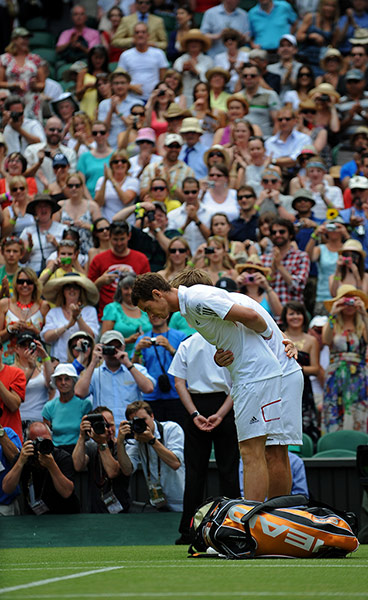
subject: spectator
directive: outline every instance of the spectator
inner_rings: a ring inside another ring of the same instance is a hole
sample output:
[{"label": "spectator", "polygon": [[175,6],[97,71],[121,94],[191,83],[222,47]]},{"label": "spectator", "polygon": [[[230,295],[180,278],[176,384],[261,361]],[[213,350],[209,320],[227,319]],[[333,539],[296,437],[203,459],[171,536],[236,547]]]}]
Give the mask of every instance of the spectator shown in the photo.
[{"label": "spectator", "polygon": [[64,92],[55,100],[51,104],[52,109],[56,115],[60,118],[64,125],[64,129],[62,134],[62,138],[64,142],[68,143],[70,139],[70,128],[72,120],[73,115],[79,110],[79,106],[71,92]]},{"label": "spectator", "polygon": [[141,465],[144,473],[150,497],[150,503],[158,510],[180,512],[183,506],[184,478],[184,458],[183,454],[184,440],[184,432],[178,424],[168,420],[162,424],[154,419],[154,415],[148,403],[144,402],[133,402],[126,408],[126,418],[130,420],[136,417],[145,421],[146,429],[141,433],[134,433],[134,440],[126,442],[126,436],[130,434],[131,427],[128,421],[124,420],[120,423],[118,438],[118,459],[122,472],[126,475],[130,475]]},{"label": "spectator", "polygon": [[130,162],[129,173],[131,177],[139,179],[142,174],[145,167],[152,163],[156,163],[161,161],[161,156],[155,152],[156,135],[152,128],[142,127],[137,133],[135,143],[138,148],[138,153],[130,158]]},{"label": "spectator", "polygon": [[93,222],[93,229],[92,233],[94,245],[94,247],[89,250],[88,255],[88,266],[95,256],[106,250],[110,249],[110,236],[109,234],[110,224],[107,220],[102,217]]},{"label": "spectator", "polygon": [[244,167],[241,166],[238,171],[236,187],[239,188],[239,185],[246,184],[252,187],[258,196],[262,190],[262,177],[264,172],[270,164],[271,158],[266,156],[264,141],[262,137],[258,136],[253,136],[249,138],[248,145],[248,152],[249,156]]},{"label": "spectator", "polygon": [[200,190],[199,183],[194,177],[187,177],[183,182],[183,187],[182,189],[185,200],[181,206],[169,212],[168,219],[168,225],[169,229],[175,229],[182,233],[183,237],[188,244],[193,255],[200,244],[204,243],[210,234],[209,228],[211,215],[209,211],[202,204],[199,199],[199,194]]},{"label": "spectator", "polygon": [[242,92],[249,105],[249,114],[248,118],[252,125],[258,125],[260,128],[264,137],[269,137],[272,133],[273,128],[276,121],[277,112],[281,107],[279,98],[275,91],[264,88],[260,85],[261,72],[257,66],[248,64],[243,66],[240,73],[241,82],[244,87]]},{"label": "spectator", "polygon": [[107,250],[94,257],[89,267],[88,276],[96,285],[100,292],[99,311],[99,317],[101,317],[105,305],[112,301],[117,287],[117,275],[122,271],[132,271],[138,274],[149,272],[150,268],[148,260],[143,253],[129,249],[128,244],[131,236],[129,225],[124,222],[115,222],[110,225],[110,236],[111,250]]},{"label": "spectator", "polygon": [[139,99],[128,92],[131,81],[131,75],[123,69],[118,67],[110,76],[112,92],[112,97],[101,101],[98,110],[98,119],[104,122],[105,126],[109,132],[109,145],[115,149],[118,147],[118,137],[121,132],[126,130],[127,125],[129,125],[129,117],[132,106],[140,103]]},{"label": "spectator", "polygon": [[[299,103],[299,110],[298,119],[299,123],[297,129],[302,133],[310,136],[311,144],[308,144],[302,148],[297,158],[297,167],[301,167],[296,175],[304,176],[302,162],[308,158],[306,155],[309,154],[309,158],[319,155],[321,156],[328,167],[332,166],[332,150],[328,140],[329,133],[328,128],[317,124],[318,119],[317,112],[317,105],[312,99],[308,99]],[[326,174],[325,178],[333,185],[333,178]],[[291,184],[291,191],[295,191]]]},{"label": "spectator", "polygon": [[[241,94],[235,94],[228,97],[226,102],[227,114],[227,125],[224,127],[218,128],[214,136],[213,143],[216,147],[216,144],[229,146],[233,140],[233,132],[236,123],[241,120],[245,120],[244,117],[248,114],[249,110],[248,102],[245,99]],[[257,127],[257,134],[261,133],[260,129]]]},{"label": "spectator", "polygon": [[296,232],[295,239],[300,250],[305,250],[307,244],[311,235],[317,227],[322,221],[316,218],[313,211],[313,207],[316,205],[312,192],[304,188],[301,188],[294,193],[292,203],[292,207],[296,212],[294,224]]},{"label": "spectator", "polygon": [[308,135],[298,132],[296,128],[296,116],[293,110],[287,107],[282,107],[277,114],[277,118],[279,129],[277,134],[268,138],[265,144],[266,153],[272,157],[272,164],[280,166],[282,168],[289,168],[295,166],[297,157],[304,146],[311,143],[311,139]]},{"label": "spectator", "polygon": [[350,285],[344,285],[339,288],[336,297],[325,302],[325,307],[330,314],[328,323],[323,326],[322,341],[330,347],[330,363],[326,371],[322,412],[322,433],[327,433],[343,429],[367,432],[367,411],[368,411],[366,390],[367,382],[367,369],[365,357],[366,352],[368,327],[367,319],[368,297],[361,291]]},{"label": "spectator", "polygon": [[163,81],[157,83],[151,94],[145,107],[146,115],[145,123],[154,130],[156,136],[164,135],[167,132],[168,126],[165,116],[170,105],[174,99],[174,91]]},{"label": "spectator", "polygon": [[[228,371],[215,365],[213,358],[214,348],[197,333],[180,344],[169,369],[169,375],[175,376],[175,385],[180,398],[189,416],[185,424],[184,459],[186,469],[183,513],[179,527],[180,537],[175,544],[191,543],[190,522],[196,508],[203,502],[205,484],[209,458],[213,443],[219,474],[219,493],[231,498],[239,497],[239,480],[238,473],[239,455],[231,396],[230,395],[231,383]],[[205,374],[201,367],[204,363],[207,367]]]},{"label": "spectator", "polygon": [[[292,104],[293,109],[296,111],[300,108],[303,115],[303,104],[307,102],[313,103],[308,96],[310,90],[315,87],[315,81],[313,71],[311,67],[307,65],[301,65],[297,73],[295,84],[291,90],[287,91],[284,95],[283,100],[285,104]],[[315,108],[311,103],[308,107],[315,110]]]},{"label": "spectator", "polygon": [[98,120],[93,123],[92,130],[92,134],[96,141],[96,147],[90,151],[82,154],[79,159],[77,165],[77,169],[82,172],[85,177],[85,182],[91,197],[94,197],[96,184],[99,178],[103,175],[105,166],[110,159],[113,151],[108,142],[107,136],[108,132],[106,125],[103,121]]},{"label": "spectator", "polygon": [[165,51],[167,47],[167,37],[163,19],[150,13],[151,5],[151,0],[136,0],[136,12],[126,16],[122,19],[116,32],[112,39],[111,45],[124,50],[132,48],[135,40],[135,26],[139,23],[146,24],[148,33],[148,42],[150,47],[157,48]]},{"label": "spectator", "polygon": [[156,382],[153,392],[147,394],[143,394],[143,398],[150,406],[159,421],[174,421],[183,427],[185,422],[185,412],[179,398],[176,390],[173,376],[167,374],[168,369],[180,343],[186,338],[186,334],[168,326],[168,317],[148,316],[151,324],[151,329],[137,339],[132,357],[133,363],[143,364],[151,376]]},{"label": "spectator", "polygon": [[368,91],[365,91],[365,77],[361,70],[357,69],[351,69],[345,74],[346,90],[346,95],[341,98],[336,106],[341,122],[340,124],[343,140],[348,140],[355,131],[358,126],[367,126],[368,122]]},{"label": "spectator", "polygon": [[[248,59],[249,64],[255,65],[259,70],[261,77],[260,84],[267,89],[272,89],[278,94],[280,93],[281,85],[281,78],[280,76],[270,72],[267,68],[268,66],[268,55],[267,51],[257,48],[251,50],[248,54]],[[239,89],[239,80],[235,89]]]},{"label": "spectator", "polygon": [[[367,48],[365,43],[360,44],[355,42],[350,52],[351,60],[351,68],[361,70],[364,75],[367,86],[368,80],[368,61]],[[342,92],[345,93],[345,91],[343,88]]]},{"label": "spectator", "polygon": [[367,294],[368,290],[368,275],[365,271],[365,258],[366,254],[362,247],[361,243],[357,240],[353,239],[348,239],[338,251],[340,256],[337,260],[335,274],[329,276],[329,286],[331,297],[336,296],[341,285],[351,285]]},{"label": "spectator", "polygon": [[249,11],[249,17],[250,33],[252,40],[252,47],[259,48],[270,51],[275,51],[279,44],[281,38],[285,33],[294,32],[297,16],[290,3],[283,0],[258,0],[257,4]]},{"label": "spectator", "polygon": [[[79,502],[74,492],[73,471],[72,457],[64,450],[54,447],[50,430],[46,423],[36,422],[29,426],[27,439],[15,463],[3,481],[3,491],[8,494],[13,493],[19,483],[21,483],[26,503],[25,509],[28,514],[69,514],[79,512]],[[38,452],[33,442],[40,437],[46,444],[45,453]]]},{"label": "spectator", "polygon": [[35,224],[33,216],[27,213],[27,207],[31,199],[28,193],[27,179],[22,176],[16,176],[9,180],[9,188],[13,201],[10,205],[3,209],[2,234],[4,236],[20,236],[24,228]]},{"label": "spectator", "polygon": [[146,119],[146,108],[140,104],[133,104],[130,109],[130,113],[126,120],[127,126],[125,130],[118,135],[118,148],[127,150],[129,157],[131,157],[135,155],[139,148],[136,142],[136,139],[140,130],[144,127]]},{"label": "spectator", "polygon": [[18,152],[24,153],[29,144],[36,144],[45,141],[45,134],[42,125],[35,119],[31,119],[24,117],[24,110],[25,104],[23,99],[15,95],[9,95],[5,101],[4,106],[3,118],[4,130],[4,140],[7,146],[9,153]]},{"label": "spectator", "polygon": [[316,78],[316,82],[317,86],[323,83],[330,83],[340,94],[345,89],[341,90],[343,79],[343,74],[342,76],[344,60],[339,50],[332,48],[328,48],[320,62],[323,74]]},{"label": "spectator", "polygon": [[[7,155],[2,165],[2,174],[3,176],[0,180],[0,194],[6,193],[9,194],[9,182],[12,177],[22,175],[26,177],[29,195],[33,196],[37,191],[37,183],[33,176],[32,177],[28,176],[27,162],[24,156],[19,152],[15,152]],[[2,208],[8,207],[11,203],[10,197],[8,200],[4,200],[1,204]],[[5,145],[5,142],[2,135],[3,142]]]},{"label": "spectator", "polygon": [[222,3],[205,11],[201,26],[201,31],[212,41],[212,45],[209,54],[212,58],[221,52],[225,52],[226,48],[223,42],[222,36],[226,28],[230,28],[234,29],[241,34],[242,44],[248,40],[250,31],[248,15],[246,11],[238,7],[238,0],[223,0]]},{"label": "spectator", "polygon": [[239,208],[239,217],[236,219],[231,221],[231,229],[229,235],[230,240],[243,242],[246,240],[256,240],[256,234],[258,226],[258,212],[255,207],[257,200],[255,192],[251,186],[243,185],[238,188],[237,193],[237,200]]},{"label": "spectator", "polygon": [[351,138],[350,148],[354,153],[352,159],[341,166],[340,177],[343,189],[345,189],[349,184],[350,178],[357,174],[358,175],[362,175],[361,166],[362,158],[362,154],[366,153],[368,149],[368,128],[363,126],[357,128]]},{"label": "spectator", "polygon": [[11,297],[13,294],[13,282],[14,276],[19,267],[19,261],[24,251],[24,242],[15,236],[4,237],[1,239],[1,253],[4,264],[0,268],[1,297]]},{"label": "spectator", "polygon": [[210,235],[224,237],[226,249],[230,257],[235,263],[242,262],[246,256],[245,248],[243,243],[238,241],[229,241],[229,235],[232,228],[231,224],[226,214],[219,212],[212,215],[210,223]]},{"label": "spectator", "polygon": [[302,65],[302,64],[294,59],[298,51],[297,41],[294,35],[287,33],[281,37],[277,51],[280,60],[279,61],[268,66],[268,71],[280,76],[281,82],[280,98],[283,100],[286,92],[294,88],[297,81],[297,74]]},{"label": "spectator", "polygon": [[57,258],[48,260],[46,269],[40,274],[40,282],[43,286],[50,280],[62,277],[67,273],[85,274],[83,270],[80,266],[78,259],[78,248],[77,244],[74,240],[66,239],[62,239],[58,245],[57,254]]},{"label": "spectator", "polygon": [[238,81],[238,69],[245,63],[249,62],[248,53],[240,49],[243,45],[243,37],[237,30],[230,27],[223,30],[222,33],[222,42],[225,47],[225,51],[216,55],[215,59],[216,65],[230,72],[231,76],[228,86],[229,92],[234,93],[236,85]]},{"label": "spectator", "polygon": [[190,176],[194,178],[194,171],[182,161],[178,159],[181,149],[184,144],[183,138],[178,134],[166,134],[164,150],[165,154],[163,158],[160,162],[149,164],[143,171],[141,179],[141,197],[144,197],[148,192],[151,180],[155,177],[163,177],[167,176],[169,187],[169,196],[172,198],[177,198],[181,201],[184,201],[184,196],[181,189],[182,184],[185,178]]},{"label": "spectator", "polygon": [[[143,393],[150,393],[154,390],[155,381],[148,373],[145,367],[131,362],[126,351],[124,338],[119,331],[107,331],[101,336],[100,343],[95,346],[91,362],[76,385],[76,393],[81,397],[86,397],[90,394],[92,395],[94,408],[106,405],[113,412],[115,423],[120,422],[124,418],[125,410],[130,402],[141,400]],[[103,359],[102,365],[98,366]]]},{"label": "spectator", "polygon": [[98,95],[96,87],[96,75],[99,73],[108,71],[108,56],[107,51],[103,45],[97,45],[89,49],[87,57],[87,68],[82,70],[78,73],[77,78],[75,93],[77,99],[80,103],[80,110],[87,114],[90,119],[94,120],[96,116],[96,112],[98,104]]},{"label": "spectator", "polygon": [[135,275],[128,273],[121,273],[114,298],[114,301],[106,305],[103,312],[101,333],[111,330],[119,331],[124,338],[125,342],[125,348],[129,356],[131,355],[135,342],[142,333],[148,331],[151,327],[147,314],[143,312],[137,307],[132,304],[131,297],[132,288],[135,280]]},{"label": "spectator", "polygon": [[351,0],[352,8],[347,8],[344,15],[340,17],[337,26],[338,32],[337,30],[338,37],[339,49],[343,55],[347,55],[352,47],[351,38],[353,38],[355,30],[358,28],[368,28],[368,14],[366,8],[366,2],[363,0]]},{"label": "spectator", "polygon": [[167,261],[163,270],[158,272],[161,275],[168,281],[172,279],[186,267],[192,256],[188,243],[184,237],[175,236],[177,237],[172,238],[168,247],[168,256]]},{"label": "spectator", "polygon": [[149,45],[149,39],[148,26],[142,22],[138,22],[134,27],[133,44],[134,46],[127,50],[120,56],[118,66],[122,68],[129,73],[132,78],[132,83],[141,95],[143,100],[147,101],[156,84],[163,79],[166,70],[169,64],[163,50]]},{"label": "spectator", "polygon": [[17,486],[10,495],[2,491],[2,483],[4,478],[10,470],[13,462],[23,447],[17,434],[9,427],[3,427],[1,424],[1,415],[0,417],[0,461],[3,467],[0,473],[0,516],[15,516],[20,514],[20,510],[18,502],[18,497],[20,493],[20,488]]},{"label": "spectator", "polygon": [[197,118],[190,117],[183,120],[179,134],[180,133],[184,139],[185,143],[182,147],[179,157],[189,166],[193,169],[196,177],[200,179],[207,175],[207,168],[204,162],[204,154],[207,149],[200,141],[203,131]]},{"label": "spectator", "polygon": [[209,38],[202,33],[199,29],[190,29],[183,37],[181,41],[181,47],[182,53],[180,57],[176,59],[173,66],[178,72],[182,74],[183,90],[186,100],[187,106],[191,106],[193,99],[193,87],[199,80],[206,81],[206,71],[213,66],[213,60],[205,54],[209,49],[211,45]]},{"label": "spectator", "polygon": [[316,156],[316,157],[309,159],[306,165],[306,178],[305,187],[311,190],[316,203],[314,211],[316,217],[322,220],[326,218],[326,213],[329,208],[334,208],[338,210],[342,209],[344,206],[341,190],[338,186],[330,186],[325,179],[327,169],[323,161],[320,157]]},{"label": "spectator", "polygon": [[82,112],[78,112],[72,116],[70,128],[70,138],[68,142],[68,148],[73,149],[78,158],[85,152],[92,148],[96,148],[96,142],[92,134],[92,122],[88,115]]},{"label": "spectator", "polygon": [[213,187],[209,186],[202,199],[203,206],[212,214],[221,211],[225,212],[231,221],[239,216],[239,208],[236,201],[236,190],[232,189],[229,189],[229,172],[227,166],[223,163],[217,163],[209,168],[209,182],[214,182]]},{"label": "spectator", "polygon": [[219,115],[227,111],[227,100],[231,97],[229,93],[225,91],[226,85],[230,79],[230,75],[227,70],[220,67],[214,66],[206,72],[206,76],[210,89],[210,99],[212,110]]},{"label": "spectator", "polygon": [[[87,415],[82,418],[79,438],[72,455],[74,468],[78,472],[88,470],[88,512],[95,513],[109,513],[114,514],[128,511],[130,504],[130,499],[128,490],[129,478],[122,474],[117,459],[117,442],[115,432],[115,424],[112,411],[105,406],[99,406],[91,414],[102,415],[105,433],[96,433]],[[95,473],[99,474],[98,479]]]},{"label": "spectator", "polygon": [[226,240],[220,236],[210,236],[207,241],[207,245],[204,247],[199,247],[193,261],[197,261],[200,256],[204,257],[205,263],[203,270],[207,272],[214,286],[220,278],[228,278],[236,280],[236,272],[233,267],[233,263],[226,250]]},{"label": "spectator", "polygon": [[183,79],[182,74],[177,71],[177,70],[173,68],[171,69],[167,69],[163,80],[170,89],[174,92],[175,98],[174,102],[178,104],[181,109],[186,109],[187,105],[185,95],[182,93],[183,89]]},{"label": "spectator", "polygon": [[273,316],[281,317],[282,305],[275,291],[270,285],[268,279],[271,272],[269,268],[263,267],[261,259],[256,255],[250,255],[244,264],[236,264],[236,270],[238,274],[236,281],[240,292],[250,297],[256,301]]},{"label": "spectator", "polygon": [[181,4],[176,11],[176,27],[169,35],[169,39],[167,53],[168,60],[173,63],[182,54],[182,42],[185,36],[193,27],[194,15],[192,7],[188,4]]},{"label": "spectator", "polygon": [[94,337],[82,330],[76,332],[69,337],[68,344],[68,362],[72,364],[79,376],[85,368],[89,365],[92,359],[92,355],[95,345]]},{"label": "spectator", "polygon": [[56,46],[56,51],[62,60],[71,63],[85,58],[90,49],[100,44],[100,36],[97,30],[86,27],[87,16],[85,9],[82,5],[74,5],[71,10],[71,16],[73,23],[73,28],[63,31],[59,37]]},{"label": "spectator", "polygon": [[[37,187],[41,192],[44,188],[48,188],[48,184],[55,182],[56,178],[55,172],[53,168],[53,160],[57,154],[61,154],[65,156],[72,171],[75,171],[77,162],[76,154],[73,149],[61,143],[63,129],[61,120],[58,117],[54,116],[48,119],[45,126],[46,141],[29,145],[25,151],[25,157],[29,166],[37,166],[37,171],[36,175]],[[40,175],[42,172],[43,177],[41,182]]]},{"label": "spectator", "polygon": [[292,198],[281,193],[282,181],[280,170],[276,165],[273,169],[271,164],[271,167],[265,169],[262,173],[261,185],[262,189],[257,199],[258,211],[260,215],[272,212],[276,217],[280,217],[292,221],[294,220],[294,212],[292,208]]},{"label": "spectator", "polygon": [[44,297],[56,306],[49,311],[42,333],[42,338],[48,344],[52,344],[51,353],[61,362],[67,362],[67,343],[71,334],[81,330],[86,332],[94,338],[98,333],[98,324],[95,306],[98,301],[98,291],[96,287],[88,278],[77,273],[68,273],[63,276],[52,280],[47,283],[43,290]]},{"label": "spectator", "polygon": [[[1,421],[1,426],[11,428],[21,441],[23,441],[21,420],[19,408],[25,398],[26,384],[26,379],[22,370],[16,367],[3,364],[3,344],[0,342],[0,399]],[[3,488],[4,493],[10,494],[15,490],[16,484],[12,489],[7,491]]]},{"label": "spectator", "polygon": [[350,223],[351,227],[355,230],[354,234],[361,235],[363,232],[360,226],[364,223],[364,215],[363,204],[368,197],[368,181],[367,177],[356,175],[350,179],[348,190],[345,190],[344,197],[344,204],[350,207],[340,210],[340,215],[346,223]]},{"label": "spectator", "polygon": [[108,52],[108,59],[109,63],[117,62],[121,54],[122,49],[116,47],[112,44],[112,40],[116,34],[120,24],[123,17],[123,12],[120,7],[115,5],[111,7],[107,14],[108,24],[108,28],[101,27],[101,20],[98,28],[101,30],[101,37],[102,43]]},{"label": "spectator", "polygon": [[292,241],[294,237],[294,230],[293,225],[289,220],[277,217],[270,225],[270,234],[274,247],[271,253],[262,255],[263,266],[271,268],[271,275],[270,284],[277,294],[283,306],[289,301],[295,300],[303,303],[303,293],[309,275],[310,261],[308,254],[297,249],[293,246]]},{"label": "spectator", "polygon": [[201,125],[205,130],[205,133],[203,137],[207,146],[210,146],[214,144],[214,135],[220,124],[221,117],[217,111],[211,109],[210,100],[210,88],[207,82],[203,82],[199,81],[193,88],[193,98],[194,102],[191,107],[191,114],[198,119]]}]

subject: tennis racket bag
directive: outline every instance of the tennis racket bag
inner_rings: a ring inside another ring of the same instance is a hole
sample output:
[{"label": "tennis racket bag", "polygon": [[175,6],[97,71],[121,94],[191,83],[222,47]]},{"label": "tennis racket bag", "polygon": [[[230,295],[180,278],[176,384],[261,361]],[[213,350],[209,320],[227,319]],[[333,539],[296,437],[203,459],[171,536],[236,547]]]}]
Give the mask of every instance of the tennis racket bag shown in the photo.
[{"label": "tennis racket bag", "polygon": [[356,525],[356,516],[352,513],[338,513],[329,507],[319,503],[309,506],[309,500],[303,495],[274,497],[263,503],[247,501],[243,499],[231,500],[222,496],[200,506],[192,520],[191,532],[194,540],[189,549],[190,555],[199,556],[195,551],[204,552],[211,548],[224,557],[230,559],[244,559],[260,557],[331,558],[345,557],[349,553],[358,549],[359,542],[351,527]]}]

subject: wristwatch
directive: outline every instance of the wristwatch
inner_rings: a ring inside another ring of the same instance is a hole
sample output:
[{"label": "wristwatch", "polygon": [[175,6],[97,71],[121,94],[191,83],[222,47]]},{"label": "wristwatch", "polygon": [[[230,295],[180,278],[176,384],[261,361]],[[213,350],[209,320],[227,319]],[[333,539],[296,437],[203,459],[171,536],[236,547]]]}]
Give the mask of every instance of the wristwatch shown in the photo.
[{"label": "wristwatch", "polygon": [[148,444],[153,446],[154,445],[156,441],[156,437],[153,437],[152,439],[148,441]]},{"label": "wristwatch", "polygon": [[203,223],[199,220],[198,219],[195,223],[196,226],[199,227],[201,227],[199,226]]},{"label": "wristwatch", "polygon": [[100,451],[104,451],[108,448],[108,444],[107,443],[103,443],[98,445],[100,446],[98,447]]},{"label": "wristwatch", "polygon": [[0,438],[4,437],[5,433],[5,429],[0,425]]},{"label": "wristwatch", "polygon": [[199,411],[196,410],[195,412],[194,410],[193,414],[192,412],[190,416],[193,421],[194,419],[194,418],[200,415]]},{"label": "wristwatch", "polygon": [[160,227],[156,227],[154,230],[154,231],[156,234],[160,232],[161,232],[161,228]]}]

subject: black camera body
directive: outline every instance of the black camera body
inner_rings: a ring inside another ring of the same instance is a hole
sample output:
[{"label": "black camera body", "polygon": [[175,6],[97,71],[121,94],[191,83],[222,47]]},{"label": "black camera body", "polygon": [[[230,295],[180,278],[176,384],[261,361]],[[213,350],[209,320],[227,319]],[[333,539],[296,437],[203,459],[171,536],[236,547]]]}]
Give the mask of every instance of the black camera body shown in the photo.
[{"label": "black camera body", "polygon": [[148,222],[153,222],[155,218],[155,212],[154,210],[150,210],[146,212],[145,214],[146,218],[147,216]]},{"label": "black camera body", "polygon": [[13,122],[18,122],[22,116],[23,114],[22,112],[12,111],[10,114],[10,116]]},{"label": "black camera body", "polygon": [[46,455],[51,454],[54,448],[54,445],[51,439],[40,437],[36,437],[32,442],[34,449],[34,453],[35,455],[39,454]]},{"label": "black camera body", "polygon": [[75,347],[74,349],[79,352],[86,353],[89,347],[89,344],[87,340],[81,340],[78,347]]},{"label": "black camera body", "polygon": [[37,349],[37,344],[33,341],[29,344],[29,348],[30,352],[34,353]]},{"label": "black camera body", "polygon": [[205,247],[204,252],[205,255],[213,254],[215,253],[215,249],[212,247]]},{"label": "black camera body", "polygon": [[107,345],[103,344],[102,347],[102,354],[106,356],[114,356],[116,353],[117,349],[115,346],[111,345]]},{"label": "black camera body", "polygon": [[106,426],[105,421],[102,414],[96,413],[91,413],[93,414],[88,414],[86,417],[91,424],[91,426],[93,430],[96,434],[100,435],[104,434],[106,430]]},{"label": "black camera body", "polygon": [[330,100],[330,96],[327,94],[322,94],[318,99],[323,102],[329,102]]},{"label": "black camera body", "polygon": [[151,337],[150,340],[152,345],[156,345],[157,341],[156,337]]},{"label": "black camera body", "polygon": [[142,434],[147,429],[147,425],[145,419],[137,417],[134,417],[132,420],[128,421],[129,425],[130,425],[131,433],[125,436],[125,439],[134,439],[134,434]]}]

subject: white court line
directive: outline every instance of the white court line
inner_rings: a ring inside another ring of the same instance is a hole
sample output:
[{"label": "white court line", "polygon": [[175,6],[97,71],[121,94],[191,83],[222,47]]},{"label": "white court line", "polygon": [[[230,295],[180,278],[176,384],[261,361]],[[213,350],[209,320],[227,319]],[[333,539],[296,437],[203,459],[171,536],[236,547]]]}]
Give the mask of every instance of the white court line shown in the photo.
[{"label": "white court line", "polygon": [[[152,564],[144,563],[152,569],[162,569],[163,565],[166,568],[216,568],[216,569],[225,567],[236,568],[274,568],[278,569],[285,568],[345,568],[349,569],[354,568],[368,568],[368,562],[360,564],[351,564],[346,562],[343,564],[317,564],[312,561],[305,564],[295,564],[292,558],[288,564],[272,564],[264,562],[262,563],[254,561],[214,561],[210,559],[212,563],[202,563],[190,562],[186,563],[180,562],[176,564]],[[5,566],[4,568],[0,568],[0,572],[19,571],[26,571],[45,570],[46,566],[31,566],[26,567],[10,566]],[[69,566],[56,566],[51,563],[47,563],[52,570],[69,570],[78,569],[84,566],[84,564]],[[137,569],[141,569],[143,565],[124,562],[113,568]],[[104,567],[95,564],[94,569],[101,569]]]},{"label": "white court line", "polygon": [[108,567],[101,569],[97,570],[87,571],[75,574],[41,580],[6,588],[0,588],[0,595],[8,592],[17,591],[23,589],[27,589],[61,581],[73,579],[106,572],[118,569],[122,569],[122,566],[115,566],[113,567]]},{"label": "white court line", "polygon": [[[211,592],[207,591],[190,592],[190,597],[206,598],[208,597],[219,598],[260,597],[272,599],[276,597],[288,597],[292,598],[299,597],[304,598],[308,597],[327,598],[367,598],[367,594],[363,592],[310,592],[282,591],[273,592],[267,591]],[[188,598],[188,592],[159,592],[155,593],[149,592],[131,592],[113,593],[109,592],[107,597],[112,598],[178,598],[180,597]],[[101,594],[50,594],[42,595],[12,596],[12,600],[23,600],[34,599],[39,600],[51,598],[55,599],[94,598],[101,598]]]}]

